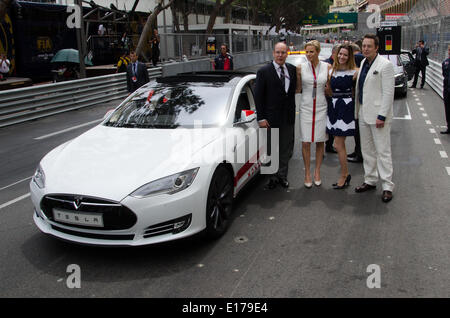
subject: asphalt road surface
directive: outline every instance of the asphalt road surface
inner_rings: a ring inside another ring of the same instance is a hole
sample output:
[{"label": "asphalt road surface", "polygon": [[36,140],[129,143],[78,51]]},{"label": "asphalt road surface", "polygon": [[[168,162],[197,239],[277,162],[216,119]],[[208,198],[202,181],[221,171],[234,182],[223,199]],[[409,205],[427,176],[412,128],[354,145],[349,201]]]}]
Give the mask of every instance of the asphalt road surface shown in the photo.
[{"label": "asphalt road surface", "polygon": [[[0,129],[0,297],[334,297],[450,297],[450,249],[449,240],[450,216],[450,136],[438,134],[445,124],[443,101],[428,85],[423,89],[410,89],[407,98],[397,98],[394,105],[396,118],[392,128],[392,142],[395,190],[393,200],[387,204],[381,202],[381,190],[356,195],[353,188],[363,182],[362,164],[348,164],[352,178],[351,187],[341,191],[333,190],[331,186],[339,176],[339,165],[337,155],[327,153],[322,168],[322,186],[307,190],[303,185],[303,166],[300,150],[300,142],[296,142],[294,157],[290,160],[289,189],[263,190],[266,179],[262,176],[252,183],[236,201],[231,226],[226,234],[217,241],[207,243],[195,237],[175,242],[139,248],[102,248],[81,246],[63,242],[40,233],[32,219],[33,210],[29,195],[29,181],[40,159],[53,148],[93,127],[116,102]],[[67,284],[70,274],[66,271],[71,264],[77,264],[81,271],[81,288],[69,288]],[[380,288],[368,288],[368,281],[373,283],[373,268],[379,269]],[[353,138],[347,138],[348,153],[353,152]]]}]

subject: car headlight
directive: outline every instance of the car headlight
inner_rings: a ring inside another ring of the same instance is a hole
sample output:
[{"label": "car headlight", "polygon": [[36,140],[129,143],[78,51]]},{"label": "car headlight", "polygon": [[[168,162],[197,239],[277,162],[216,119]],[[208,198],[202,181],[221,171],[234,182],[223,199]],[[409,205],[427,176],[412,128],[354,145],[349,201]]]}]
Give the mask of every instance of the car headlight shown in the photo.
[{"label": "car headlight", "polygon": [[198,172],[199,168],[194,168],[159,179],[146,184],[142,186],[129,195],[138,198],[142,198],[162,194],[173,194],[183,190],[190,186],[194,180]]},{"label": "car headlight", "polygon": [[41,165],[39,163],[39,165],[37,168],[32,180],[34,181],[39,188],[43,189],[45,186],[45,175]]}]

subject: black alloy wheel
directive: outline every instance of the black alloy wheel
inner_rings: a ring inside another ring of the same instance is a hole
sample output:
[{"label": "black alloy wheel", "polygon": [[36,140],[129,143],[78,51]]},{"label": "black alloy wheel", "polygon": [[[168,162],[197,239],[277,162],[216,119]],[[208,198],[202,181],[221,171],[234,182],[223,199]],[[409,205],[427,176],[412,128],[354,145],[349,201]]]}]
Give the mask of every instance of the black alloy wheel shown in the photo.
[{"label": "black alloy wheel", "polygon": [[219,166],[216,170],[212,178],[209,188],[206,209],[206,228],[205,232],[207,239],[213,239],[218,238],[223,235],[226,231],[230,222],[230,217],[232,210],[234,185],[233,178],[228,169],[223,166]]}]

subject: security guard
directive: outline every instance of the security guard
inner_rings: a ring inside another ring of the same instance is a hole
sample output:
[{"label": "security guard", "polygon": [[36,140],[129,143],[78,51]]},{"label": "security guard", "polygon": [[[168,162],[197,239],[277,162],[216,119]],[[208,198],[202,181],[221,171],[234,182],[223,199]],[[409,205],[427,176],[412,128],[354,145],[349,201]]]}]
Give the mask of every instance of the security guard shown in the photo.
[{"label": "security guard", "polygon": [[450,134],[450,45],[448,45],[448,55],[449,57],[445,60],[443,61],[442,66],[442,73],[444,78],[443,85],[443,90],[445,109],[445,113],[447,125],[447,130],[443,131],[441,131],[441,134]]}]

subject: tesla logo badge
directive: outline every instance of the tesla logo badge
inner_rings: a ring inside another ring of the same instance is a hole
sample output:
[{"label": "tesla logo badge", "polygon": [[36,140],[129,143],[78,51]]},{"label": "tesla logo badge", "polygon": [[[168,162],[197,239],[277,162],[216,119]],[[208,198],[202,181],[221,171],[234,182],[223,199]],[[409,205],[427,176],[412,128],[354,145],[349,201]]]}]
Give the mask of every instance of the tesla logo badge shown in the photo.
[{"label": "tesla logo badge", "polygon": [[73,203],[76,210],[78,210],[82,203],[82,197],[75,197],[75,199]]}]

